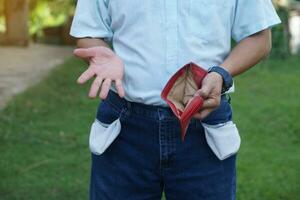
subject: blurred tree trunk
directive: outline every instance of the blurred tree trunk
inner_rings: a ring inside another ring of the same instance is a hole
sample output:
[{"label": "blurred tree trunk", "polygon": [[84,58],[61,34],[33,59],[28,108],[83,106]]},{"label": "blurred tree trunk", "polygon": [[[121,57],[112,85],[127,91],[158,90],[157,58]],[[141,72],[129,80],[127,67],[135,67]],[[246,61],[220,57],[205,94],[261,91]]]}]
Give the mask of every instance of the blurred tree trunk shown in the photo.
[{"label": "blurred tree trunk", "polygon": [[26,46],[29,44],[29,37],[28,24],[29,0],[5,0],[4,6],[5,6],[6,31],[5,42],[5,44],[9,45]]}]

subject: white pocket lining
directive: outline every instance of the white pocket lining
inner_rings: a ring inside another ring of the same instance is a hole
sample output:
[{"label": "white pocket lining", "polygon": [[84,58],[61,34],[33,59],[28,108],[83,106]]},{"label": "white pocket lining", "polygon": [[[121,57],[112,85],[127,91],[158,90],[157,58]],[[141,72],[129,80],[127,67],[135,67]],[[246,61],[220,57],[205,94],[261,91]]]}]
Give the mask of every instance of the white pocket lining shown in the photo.
[{"label": "white pocket lining", "polygon": [[236,126],[232,121],[227,121],[229,122],[213,125],[211,125],[203,123],[202,124],[204,128],[207,142],[211,149],[217,157],[221,160],[223,160],[237,153],[240,147],[241,140],[240,137],[238,130]]},{"label": "white pocket lining", "polygon": [[105,152],[105,151],[117,137],[119,134],[121,130],[121,124],[119,119],[116,120],[110,124],[107,124],[103,123],[96,119],[92,125],[91,127],[89,141],[89,147],[91,152],[96,155],[100,155]]}]

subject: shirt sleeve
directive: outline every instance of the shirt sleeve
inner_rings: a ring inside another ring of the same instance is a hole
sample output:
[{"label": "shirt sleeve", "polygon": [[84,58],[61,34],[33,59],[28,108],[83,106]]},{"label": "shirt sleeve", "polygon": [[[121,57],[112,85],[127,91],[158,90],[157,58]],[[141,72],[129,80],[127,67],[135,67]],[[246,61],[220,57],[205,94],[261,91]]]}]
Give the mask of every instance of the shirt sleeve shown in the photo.
[{"label": "shirt sleeve", "polygon": [[237,4],[236,3],[235,16],[232,29],[232,38],[237,42],[238,42],[247,37],[261,31],[269,28],[277,24],[281,23],[280,19],[277,14],[271,0],[236,0]]},{"label": "shirt sleeve", "polygon": [[91,37],[94,38],[103,38],[109,41],[112,37],[113,33],[110,27],[111,21],[109,14],[106,0],[78,0],[76,9],[75,13],[70,32],[70,35],[77,38]]}]

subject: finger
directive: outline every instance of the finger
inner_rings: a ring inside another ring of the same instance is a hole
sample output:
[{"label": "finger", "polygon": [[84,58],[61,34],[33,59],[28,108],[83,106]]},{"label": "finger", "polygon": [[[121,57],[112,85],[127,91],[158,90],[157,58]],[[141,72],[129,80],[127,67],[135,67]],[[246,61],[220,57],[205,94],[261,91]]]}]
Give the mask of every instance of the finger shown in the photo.
[{"label": "finger", "polygon": [[111,81],[112,83],[111,79],[104,79],[106,80],[102,83],[101,92],[100,90],[100,95],[99,95],[101,99],[106,99],[107,96],[111,85]]},{"label": "finger", "polygon": [[115,81],[115,85],[117,90],[120,97],[123,98],[125,95],[125,91],[123,87],[122,81],[119,79]]},{"label": "finger", "polygon": [[203,85],[201,89],[196,92],[195,95],[198,95],[205,99],[207,99],[210,93],[211,93],[212,87],[210,85],[206,84],[204,85]]},{"label": "finger", "polygon": [[99,90],[102,84],[103,80],[104,79],[98,76],[93,82],[90,89],[89,96],[89,97],[94,98],[96,97]]},{"label": "finger", "polygon": [[201,117],[200,113],[196,113],[193,117],[197,119],[200,119],[201,121]]},{"label": "finger", "polygon": [[75,49],[74,51],[74,55],[81,58],[88,58],[96,56],[96,52],[94,48],[78,48],[80,49]]},{"label": "finger", "polygon": [[202,109],[205,110],[203,109],[211,108],[215,108],[219,106],[220,104],[220,98],[209,98],[207,99],[206,99],[203,103]]},{"label": "finger", "polygon": [[87,69],[86,71],[82,73],[80,77],[79,77],[77,81],[79,84],[83,84],[94,76],[95,74],[91,69]]},{"label": "finger", "polygon": [[200,111],[201,112],[197,114],[200,114],[198,116],[200,120],[202,120],[208,116],[214,109],[210,108]]}]

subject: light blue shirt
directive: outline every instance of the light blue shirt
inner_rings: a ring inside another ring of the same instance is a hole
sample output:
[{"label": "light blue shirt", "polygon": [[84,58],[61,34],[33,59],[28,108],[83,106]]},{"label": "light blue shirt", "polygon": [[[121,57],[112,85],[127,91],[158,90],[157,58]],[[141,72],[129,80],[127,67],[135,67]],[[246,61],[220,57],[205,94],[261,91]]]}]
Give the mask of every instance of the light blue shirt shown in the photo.
[{"label": "light blue shirt", "polygon": [[251,35],[281,22],[270,0],[79,0],[71,30],[71,35],[78,38],[90,37],[97,38],[103,38],[111,43],[116,54],[122,58],[125,64],[125,74],[123,82],[126,94],[125,98],[130,101],[154,105],[166,105],[160,96],[162,89],[173,74],[184,65],[190,62],[194,62],[206,69],[216,65],[220,65],[231,51],[231,38],[238,42]]}]

